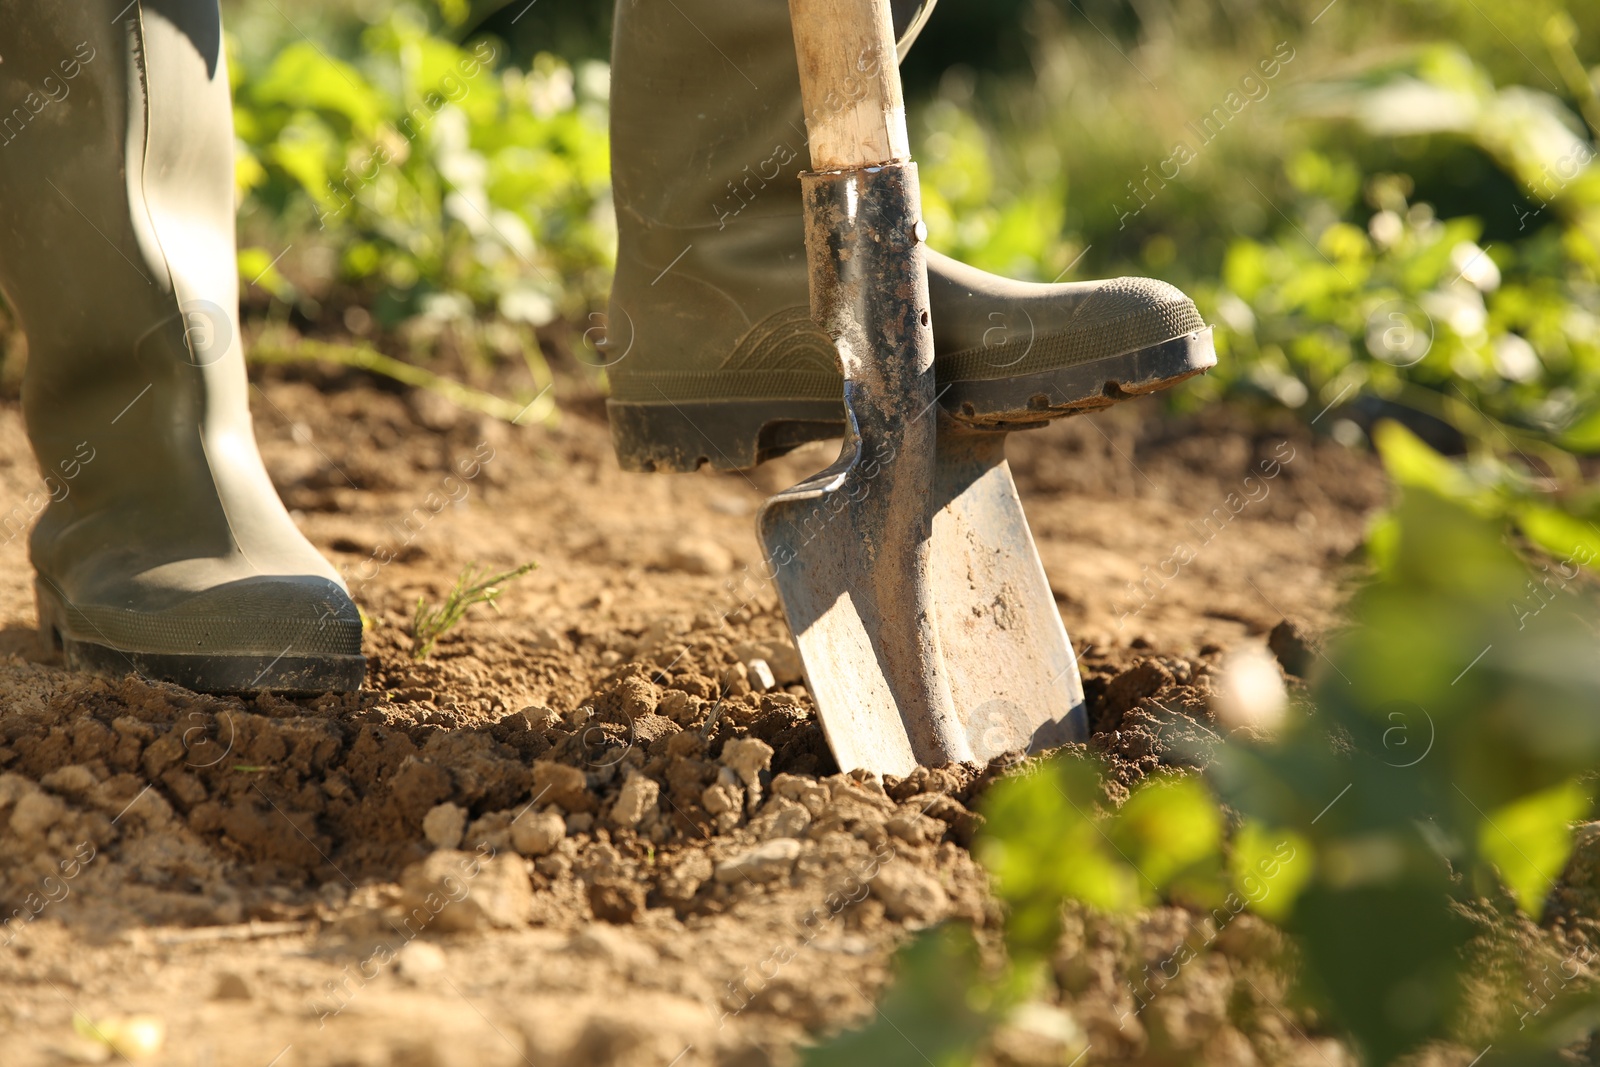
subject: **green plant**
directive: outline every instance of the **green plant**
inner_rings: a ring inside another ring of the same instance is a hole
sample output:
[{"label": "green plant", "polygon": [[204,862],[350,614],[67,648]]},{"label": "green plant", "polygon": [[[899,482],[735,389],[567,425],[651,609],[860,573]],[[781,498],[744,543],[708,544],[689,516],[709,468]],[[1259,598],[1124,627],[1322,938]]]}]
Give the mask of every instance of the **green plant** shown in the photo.
[{"label": "green plant", "polygon": [[416,315],[445,323],[486,311],[513,322],[543,325],[562,315],[578,321],[606,290],[612,254],[606,107],[608,76],[603,64],[589,63],[576,70],[554,56],[540,55],[526,71],[503,66],[504,45],[488,37],[461,47],[431,33],[418,13],[403,7],[353,35],[294,41],[269,56],[248,56],[231,40],[241,211],[240,279],[311,312],[326,298],[371,309],[378,321],[391,325]]},{"label": "green plant", "polygon": [[439,606],[431,607],[424,598],[419,597],[415,610],[412,629],[414,644],[412,655],[417,661],[426,660],[437,640],[460,622],[473,605],[483,603],[493,607],[505,584],[523,576],[537,568],[537,563],[529,562],[509,571],[490,576],[487,569],[480,569],[477,564],[469,564],[457,578],[450,592]]},{"label": "green plant", "polygon": [[[1221,850],[1223,823],[1215,804],[1198,779],[1170,775],[1139,785],[1120,809],[1108,812],[1101,789],[1101,768],[1093,758],[1066,754],[997,784],[984,802],[989,828],[974,846],[1007,910],[1003,959],[982,962],[970,932],[959,926],[944,926],[919,936],[900,955],[897,981],[866,1028],[840,1035],[810,1050],[807,1063],[861,1065],[895,1062],[910,1032],[919,1051],[940,1065],[968,1063],[999,1024],[1034,1005],[1046,981],[1046,967],[1059,937],[1062,901],[1075,900],[1109,911],[1131,912],[1169,895],[1201,908],[1241,906]],[[1271,866],[1268,884],[1291,883],[1292,855]]]},{"label": "green plant", "polygon": [[[1600,1004],[1578,984],[1530,1007],[1521,988],[1494,986],[1471,966],[1468,950],[1518,961],[1528,953],[1517,939],[1520,917],[1536,919],[1572,848],[1572,825],[1593,810],[1600,751],[1600,609],[1569,560],[1561,564],[1566,587],[1540,580],[1506,543],[1507,514],[1462,500],[1465,473],[1390,423],[1377,436],[1398,491],[1396,505],[1372,539],[1375,576],[1350,606],[1352,625],[1327,650],[1329,665],[1313,683],[1311,713],[1293,713],[1273,738],[1235,736],[1216,748],[1207,777],[1162,777],[1145,782],[1115,811],[1105,802],[1098,767],[1083,756],[1061,755],[996,785],[983,803],[988,826],[974,847],[1007,908],[1002,961],[956,968],[968,993],[932,992],[918,968],[936,957],[960,962],[971,936],[952,931],[926,937],[909,950],[879,1018],[864,1031],[821,1046],[813,1062],[867,1063],[844,1053],[878,1047],[870,1037],[931,1013],[955,1020],[947,1004],[968,1005],[968,1024],[937,1030],[936,1063],[970,1063],[996,1025],[1046,989],[1045,966],[1058,944],[1063,903],[1124,912],[1164,900],[1210,915],[1220,927],[1246,907],[1284,926],[1300,949],[1299,984],[1374,1066],[1388,1064],[1434,1040],[1471,1040],[1496,1046],[1485,1062],[1538,1062],[1600,1021]],[[1141,1008],[1165,982],[1148,979],[1133,992]],[[1206,945],[1186,943],[1172,961],[1180,968]],[[1233,815],[1230,833],[1212,788]]]},{"label": "green plant", "polygon": [[465,409],[475,411],[517,425],[552,421],[558,414],[548,386],[549,368],[535,368],[536,378],[545,377],[547,387],[524,404],[475,389],[425,368],[390,357],[365,344],[344,344],[300,339],[290,343],[259,342],[251,348],[251,356],[256,362],[275,363],[326,362],[379,374],[416,388],[432,391]]},{"label": "green plant", "polygon": [[[1259,4],[1246,25],[1207,5],[1173,4],[1152,24],[1141,9],[1137,20],[1164,65],[1159,75],[1047,4],[1035,13],[1034,78],[948,72],[935,99],[914,112],[932,244],[985,267],[1041,280],[1150,272],[1189,288],[1216,329],[1220,366],[1173,395],[1179,403],[1251,399],[1297,410],[1348,441],[1386,404],[1441,421],[1473,455],[1511,462],[1565,490],[1578,488],[1578,456],[1600,453],[1600,112],[1590,73],[1600,35],[1595,17],[1539,0],[1509,38],[1485,39],[1483,13],[1469,3],[1319,6],[1314,30],[1292,4]],[[1381,52],[1356,52],[1373,37],[1396,42]],[[1419,33],[1475,46],[1428,43]]]},{"label": "green plant", "polygon": [[1600,262],[1600,164],[1577,116],[1556,97],[1520,86],[1498,89],[1469,57],[1452,47],[1434,45],[1356,76],[1302,87],[1300,112],[1325,123],[1352,124],[1377,140],[1404,142],[1411,151],[1443,153],[1469,147],[1489,158],[1515,183],[1504,204],[1485,204],[1485,215],[1517,217],[1514,231],[1496,219],[1497,237],[1486,241],[1482,217],[1438,218],[1431,204],[1408,201],[1415,181],[1404,173],[1379,173],[1363,179],[1350,153],[1307,148],[1290,157],[1284,172],[1293,188],[1295,229],[1274,239],[1236,238],[1228,248],[1219,284],[1198,286],[1216,322],[1223,361],[1209,391],[1255,391],[1311,413],[1369,394],[1435,416],[1456,429],[1474,452],[1515,457],[1519,450],[1570,485],[1577,471],[1569,455],[1600,450],[1600,341],[1594,283]]},{"label": "green plant", "polygon": [[1474,979],[1461,953],[1469,941],[1507,939],[1509,926],[1475,927],[1462,918],[1474,897],[1536,919],[1571,849],[1571,825],[1593,809],[1594,769],[1600,761],[1600,659],[1594,653],[1599,615],[1591,593],[1575,583],[1551,611],[1517,609],[1538,586],[1528,566],[1505,545],[1503,515],[1477,512],[1458,499],[1457,471],[1396,425],[1380,427],[1379,446],[1398,488],[1398,504],[1371,546],[1379,575],[1352,604],[1353,626],[1328,650],[1333,666],[1314,685],[1317,715],[1278,740],[1225,746],[1214,776],[1224,797],[1247,817],[1303,836],[1315,870],[1284,919],[1303,949],[1305,984],[1330,1006],[1373,1063],[1384,1064],[1427,1041],[1473,1029],[1490,1035],[1502,1051],[1550,1037],[1560,1011],[1518,1036],[1511,989],[1498,999],[1499,1017],[1460,1018]]}]

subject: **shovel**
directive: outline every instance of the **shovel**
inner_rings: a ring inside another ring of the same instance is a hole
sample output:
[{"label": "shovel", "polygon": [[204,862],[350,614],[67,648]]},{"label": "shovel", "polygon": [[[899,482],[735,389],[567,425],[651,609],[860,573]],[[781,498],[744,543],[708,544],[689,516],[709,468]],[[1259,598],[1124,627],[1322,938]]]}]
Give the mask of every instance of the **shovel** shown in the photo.
[{"label": "shovel", "polygon": [[1004,460],[1004,435],[964,431],[938,409],[918,181],[910,159],[889,0],[790,0],[813,169],[802,176],[812,314],[833,340],[843,367],[847,435],[840,456],[829,468],[765,502],[756,523],[827,736],[840,767],[906,775],[916,766],[982,760],[1007,751],[1044,747],[1082,736],[1082,682]]}]

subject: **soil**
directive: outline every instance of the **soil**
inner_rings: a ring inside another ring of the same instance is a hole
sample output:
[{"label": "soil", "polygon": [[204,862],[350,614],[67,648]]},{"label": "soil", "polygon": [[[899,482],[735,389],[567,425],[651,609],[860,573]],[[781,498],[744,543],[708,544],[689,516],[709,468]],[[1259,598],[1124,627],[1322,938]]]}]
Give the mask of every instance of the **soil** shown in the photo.
[{"label": "soil", "polygon": [[[105,1046],[74,1033],[74,1015],[108,1027],[134,1014],[158,1017],[166,1034],[156,1062],[186,1065],[666,1065],[792,1063],[805,1040],[866,1020],[907,932],[955,917],[992,936],[1001,916],[969,851],[984,787],[1012,763],[923,769],[904,780],[840,774],[822,737],[771,587],[759,580],[752,516],[761,499],[831,460],[830,445],[811,446],[747,474],[629,475],[616,468],[593,384],[563,377],[557,423],[516,428],[359,376],[276,369],[251,389],[258,433],[269,470],[306,534],[343,570],[368,619],[368,689],[345,699],[215,698],[141,680],[72,674],[37,643],[24,538],[0,544],[0,903],[12,918],[0,933],[0,1043],[7,1065],[94,1061]],[[1374,461],[1298,428],[1227,410],[1177,418],[1148,401],[1012,437],[1013,465],[1046,568],[1084,668],[1094,748],[1113,762],[1112,794],[1214,737],[1210,682],[1228,650],[1266,641],[1298,672],[1336,621],[1364,525],[1385,494]],[[1040,1024],[1005,1033],[991,1063],[1098,1062],[1349,1064],[1350,1055],[1290,993],[1280,934],[1246,913],[1219,931],[1176,907],[1125,920],[1073,913]],[[470,562],[503,571],[530,560],[540,565],[414,660],[410,623],[418,597],[438,601]],[[0,404],[0,494],[17,501],[39,486],[15,401]],[[1143,1012],[1131,983],[1202,928],[1211,947]],[[1594,892],[1588,867],[1571,892]]]}]

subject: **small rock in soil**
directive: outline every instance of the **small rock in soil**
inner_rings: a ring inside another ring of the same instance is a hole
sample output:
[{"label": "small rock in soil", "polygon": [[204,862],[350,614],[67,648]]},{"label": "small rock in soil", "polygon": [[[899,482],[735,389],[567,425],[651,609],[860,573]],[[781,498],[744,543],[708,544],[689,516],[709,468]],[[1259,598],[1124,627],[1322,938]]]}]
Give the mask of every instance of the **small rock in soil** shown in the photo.
[{"label": "small rock in soil", "polygon": [[65,813],[66,808],[63,802],[54,796],[34,789],[22,796],[15,804],[10,822],[10,829],[19,838],[25,840],[42,837]]},{"label": "small rock in soil", "polygon": [[733,569],[734,559],[728,551],[716,542],[704,539],[685,539],[675,544],[667,553],[666,566],[671,569],[702,576],[720,576],[728,573]]},{"label": "small rock in soil", "polygon": [[885,822],[885,830],[893,836],[909,844],[918,845],[934,842],[942,838],[945,828],[939,821],[919,813],[905,813],[893,817]]},{"label": "small rock in soil", "polygon": [[219,975],[212,996],[214,1000],[251,1000],[251,992],[245,980],[235,972],[224,972]]},{"label": "small rock in soil", "polygon": [[769,664],[764,659],[756,658],[745,662],[748,680],[752,691],[758,693],[764,693],[776,686],[776,679]]},{"label": "small rock in soil", "polygon": [[1268,636],[1268,646],[1286,672],[1300,678],[1306,678],[1315,654],[1312,640],[1303,627],[1288,618],[1275,625]]},{"label": "small rock in soil", "polygon": [[423,821],[423,833],[428,842],[437,848],[444,849],[455,849],[460,845],[465,831],[467,812],[459,806],[452,803],[442,803],[429,810]]},{"label": "small rock in soil", "polygon": [[555,804],[568,813],[590,812],[595,806],[595,797],[588,791],[584,773],[578,768],[541,759],[533,764],[533,792],[539,804]]},{"label": "small rock in soil", "polygon": [[751,661],[761,660],[768,666],[776,685],[791,685],[803,682],[803,669],[797,650],[786,639],[772,642],[743,642],[734,647],[733,652],[738,659],[748,665]]},{"label": "small rock in soil", "polygon": [[495,811],[486,814],[470,823],[462,840],[467,848],[474,850],[484,845],[496,853],[511,847],[510,825],[513,813],[509,811]]},{"label": "small rock in soil", "polygon": [[801,804],[781,798],[775,798],[761,818],[752,823],[752,827],[765,839],[788,838],[801,838],[812,823],[811,816]]},{"label": "small rock in soil", "polygon": [[566,835],[566,822],[560,815],[553,812],[530,812],[525,813],[511,824],[510,830],[512,846],[521,855],[532,858],[543,856],[551,852]]},{"label": "small rock in soil", "polygon": [[89,768],[80,764],[72,764],[60,768],[44,775],[40,778],[40,784],[53,791],[74,796],[80,796],[87,793],[98,784],[97,778]]},{"label": "small rock in soil", "polygon": [[672,867],[670,873],[660,884],[660,892],[669,899],[683,901],[691,899],[705,882],[712,878],[713,870],[710,858],[701,850],[690,853]]},{"label": "small rock in soil", "polygon": [[824,783],[796,775],[782,774],[773,777],[772,788],[775,794],[800,803],[814,817],[820,815],[830,802],[830,790]]},{"label": "small rock in soil", "polygon": [[428,942],[414,939],[402,946],[396,956],[396,971],[404,979],[415,982],[444,970],[446,965],[445,953],[437,946]]},{"label": "small rock in soil", "polygon": [[659,783],[641,774],[632,773],[625,781],[612,808],[610,822],[619,829],[634,829],[657,809],[660,788]]},{"label": "small rock in soil", "polygon": [[774,750],[770,744],[758,739],[730,739],[724,745],[721,756],[721,762],[736,774],[745,787],[748,797],[748,809],[754,811],[761,801],[760,773],[770,768]]},{"label": "small rock in soil", "polygon": [[724,884],[746,881],[764,883],[787,877],[802,850],[801,842],[791,838],[780,838],[766,842],[752,850],[719,863],[714,874],[717,881]]},{"label": "small rock in soil", "polygon": [[910,920],[925,923],[936,922],[948,913],[950,906],[948,896],[940,884],[930,875],[906,863],[894,861],[881,868],[870,884],[871,894],[883,902],[885,909],[892,918],[903,921]]},{"label": "small rock in soil", "polygon": [[618,879],[608,879],[591,883],[588,887],[587,894],[592,912],[597,919],[614,924],[631,924],[639,917],[645,906],[645,888],[637,883]]},{"label": "small rock in soil", "polygon": [[402,900],[410,924],[431,926],[443,932],[478,931],[496,927],[514,928],[527,924],[534,904],[531,883],[519,857],[501,856],[485,861],[475,854],[441,849],[420,862],[407,867],[401,874]]},{"label": "small rock in soil", "polygon": [[604,960],[623,973],[646,973],[660,965],[660,956],[652,947],[637,939],[634,935],[611,926],[590,926],[573,935],[568,947],[577,955]]}]

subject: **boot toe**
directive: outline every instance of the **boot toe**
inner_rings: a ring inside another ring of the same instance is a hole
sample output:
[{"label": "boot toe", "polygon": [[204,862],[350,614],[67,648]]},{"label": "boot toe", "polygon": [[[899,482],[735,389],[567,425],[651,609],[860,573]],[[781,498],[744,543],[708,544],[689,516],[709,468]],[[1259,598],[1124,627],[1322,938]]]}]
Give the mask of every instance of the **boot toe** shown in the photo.
[{"label": "boot toe", "polygon": [[345,692],[359,689],[366,670],[361,651],[362,621],[355,605],[341,585],[321,575],[254,575],[191,592],[162,596],[134,586],[69,600],[60,587],[43,576],[37,584],[41,630],[62,647],[70,664],[115,673],[132,672],[206,692]]},{"label": "boot toe", "polygon": [[1210,331],[1192,300],[1175,286],[1151,278],[1125,277],[1096,282],[1049,285],[1014,283],[963,267],[955,276],[963,291],[942,331],[935,316],[936,333],[942,334],[936,364],[945,410],[970,425],[996,427],[1028,424],[1105,407],[1131,397],[1165,389],[1216,364]]}]

